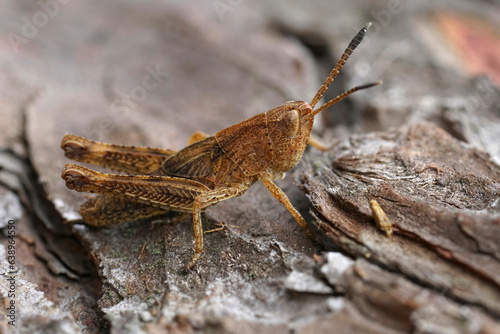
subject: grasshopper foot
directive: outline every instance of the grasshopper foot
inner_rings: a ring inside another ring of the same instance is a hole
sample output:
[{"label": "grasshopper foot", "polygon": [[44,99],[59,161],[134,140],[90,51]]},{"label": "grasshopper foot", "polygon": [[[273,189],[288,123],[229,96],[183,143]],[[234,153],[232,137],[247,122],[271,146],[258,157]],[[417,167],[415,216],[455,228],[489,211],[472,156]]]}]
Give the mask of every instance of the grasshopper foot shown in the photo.
[{"label": "grasshopper foot", "polygon": [[192,258],[191,260],[184,268],[186,272],[191,270],[198,262],[201,257],[202,253],[195,253]]}]

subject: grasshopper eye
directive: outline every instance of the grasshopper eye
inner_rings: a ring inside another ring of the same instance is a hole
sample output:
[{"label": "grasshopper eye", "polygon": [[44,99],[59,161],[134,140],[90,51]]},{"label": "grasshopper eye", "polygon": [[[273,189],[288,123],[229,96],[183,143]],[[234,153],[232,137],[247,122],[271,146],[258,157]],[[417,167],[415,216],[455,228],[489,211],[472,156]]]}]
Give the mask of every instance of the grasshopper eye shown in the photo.
[{"label": "grasshopper eye", "polygon": [[278,127],[281,132],[287,136],[292,138],[295,137],[299,129],[299,114],[297,110],[293,109],[294,110],[289,110],[283,113],[278,122],[279,126]]}]

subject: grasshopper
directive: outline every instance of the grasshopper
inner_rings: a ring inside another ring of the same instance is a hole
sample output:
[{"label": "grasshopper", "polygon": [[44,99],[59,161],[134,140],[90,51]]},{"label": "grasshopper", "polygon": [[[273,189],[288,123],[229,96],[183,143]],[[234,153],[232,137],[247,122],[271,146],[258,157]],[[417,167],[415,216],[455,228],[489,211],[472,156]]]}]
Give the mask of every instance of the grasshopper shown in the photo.
[{"label": "grasshopper", "polygon": [[88,200],[81,206],[79,212],[86,223],[96,226],[108,226],[127,221],[154,216],[170,211],[192,213],[195,239],[195,253],[185,267],[189,271],[199,260],[203,251],[203,235],[201,213],[218,202],[244,194],[259,179],[276,199],[285,206],[308,236],[312,235],[305,220],[291,203],[286,195],[273,181],[281,178],[299,162],[308,143],[315,145],[310,137],[315,115],[356,91],[378,85],[381,81],[352,88],[314,110],[318,103],[354,50],[363,39],[371,23],[367,23],[354,37],[340,59],[310,103],[303,101],[289,102],[222,130],[211,136],[195,132],[187,147],[178,151],[156,148],[116,145],[97,142],[73,135],[66,134],[62,140],[61,146],[67,158],[109,168],[129,175],[101,173],[75,164],[66,164],[61,174],[68,188],[81,192],[98,193],[99,195]]}]

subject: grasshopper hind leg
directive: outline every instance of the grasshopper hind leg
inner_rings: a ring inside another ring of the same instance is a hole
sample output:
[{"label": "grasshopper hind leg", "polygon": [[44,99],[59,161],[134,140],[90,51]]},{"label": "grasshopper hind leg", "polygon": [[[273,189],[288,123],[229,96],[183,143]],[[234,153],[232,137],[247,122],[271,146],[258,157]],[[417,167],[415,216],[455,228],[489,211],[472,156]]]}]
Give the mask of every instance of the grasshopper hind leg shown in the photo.
[{"label": "grasshopper hind leg", "polygon": [[[65,152],[66,157],[76,161],[83,162],[105,167],[130,174],[148,174],[152,173],[161,167],[164,160],[177,152],[169,149],[120,145],[97,142],[83,137],[67,134],[62,138],[61,147]],[[189,145],[209,136],[205,133],[197,131],[189,138]]]},{"label": "grasshopper hind leg", "polygon": [[148,174],[156,170],[161,167],[163,161],[170,156],[176,153],[176,151],[167,149],[118,145],[98,142],[74,135],[67,134],[62,138],[61,147],[65,152],[65,156],[70,159],[77,161],[105,167],[130,174]]},{"label": "grasshopper hind leg", "polygon": [[100,195],[90,199],[81,205],[79,212],[83,219],[86,223],[93,226],[104,227],[110,226],[129,221],[155,216],[169,212],[169,210],[159,208],[143,203],[132,201],[126,198],[104,196]]}]

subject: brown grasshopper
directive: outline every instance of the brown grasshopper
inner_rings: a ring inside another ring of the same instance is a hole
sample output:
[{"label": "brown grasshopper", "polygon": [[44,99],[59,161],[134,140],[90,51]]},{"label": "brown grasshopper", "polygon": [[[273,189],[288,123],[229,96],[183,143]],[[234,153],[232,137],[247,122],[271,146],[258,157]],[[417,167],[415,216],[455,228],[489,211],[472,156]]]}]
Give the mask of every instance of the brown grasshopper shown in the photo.
[{"label": "brown grasshopper", "polygon": [[173,150],[108,144],[93,141],[73,135],[65,135],[61,144],[67,158],[106,167],[132,175],[105,174],[75,164],[66,164],[62,172],[67,187],[77,191],[101,194],[84,203],[78,212],[89,225],[106,226],[161,214],[170,211],[192,213],[195,239],[195,253],[185,268],[190,269],[197,263],[203,253],[203,236],[201,213],[210,206],[224,200],[242,195],[251,185],[260,180],[279,202],[285,206],[308,236],[312,235],[305,220],[293,206],[286,195],[273,181],[284,177],[285,173],[295,166],[301,158],[308,143],[315,143],[310,137],[315,115],[356,91],[381,84],[377,82],[352,88],[315,110],[314,108],[337,75],[353,51],[363,39],[371,23],[367,23],[353,39],[332,71],[310,103],[303,101],[289,102],[218,132],[212,136],[196,133],[190,141],[190,145],[177,152]]}]

